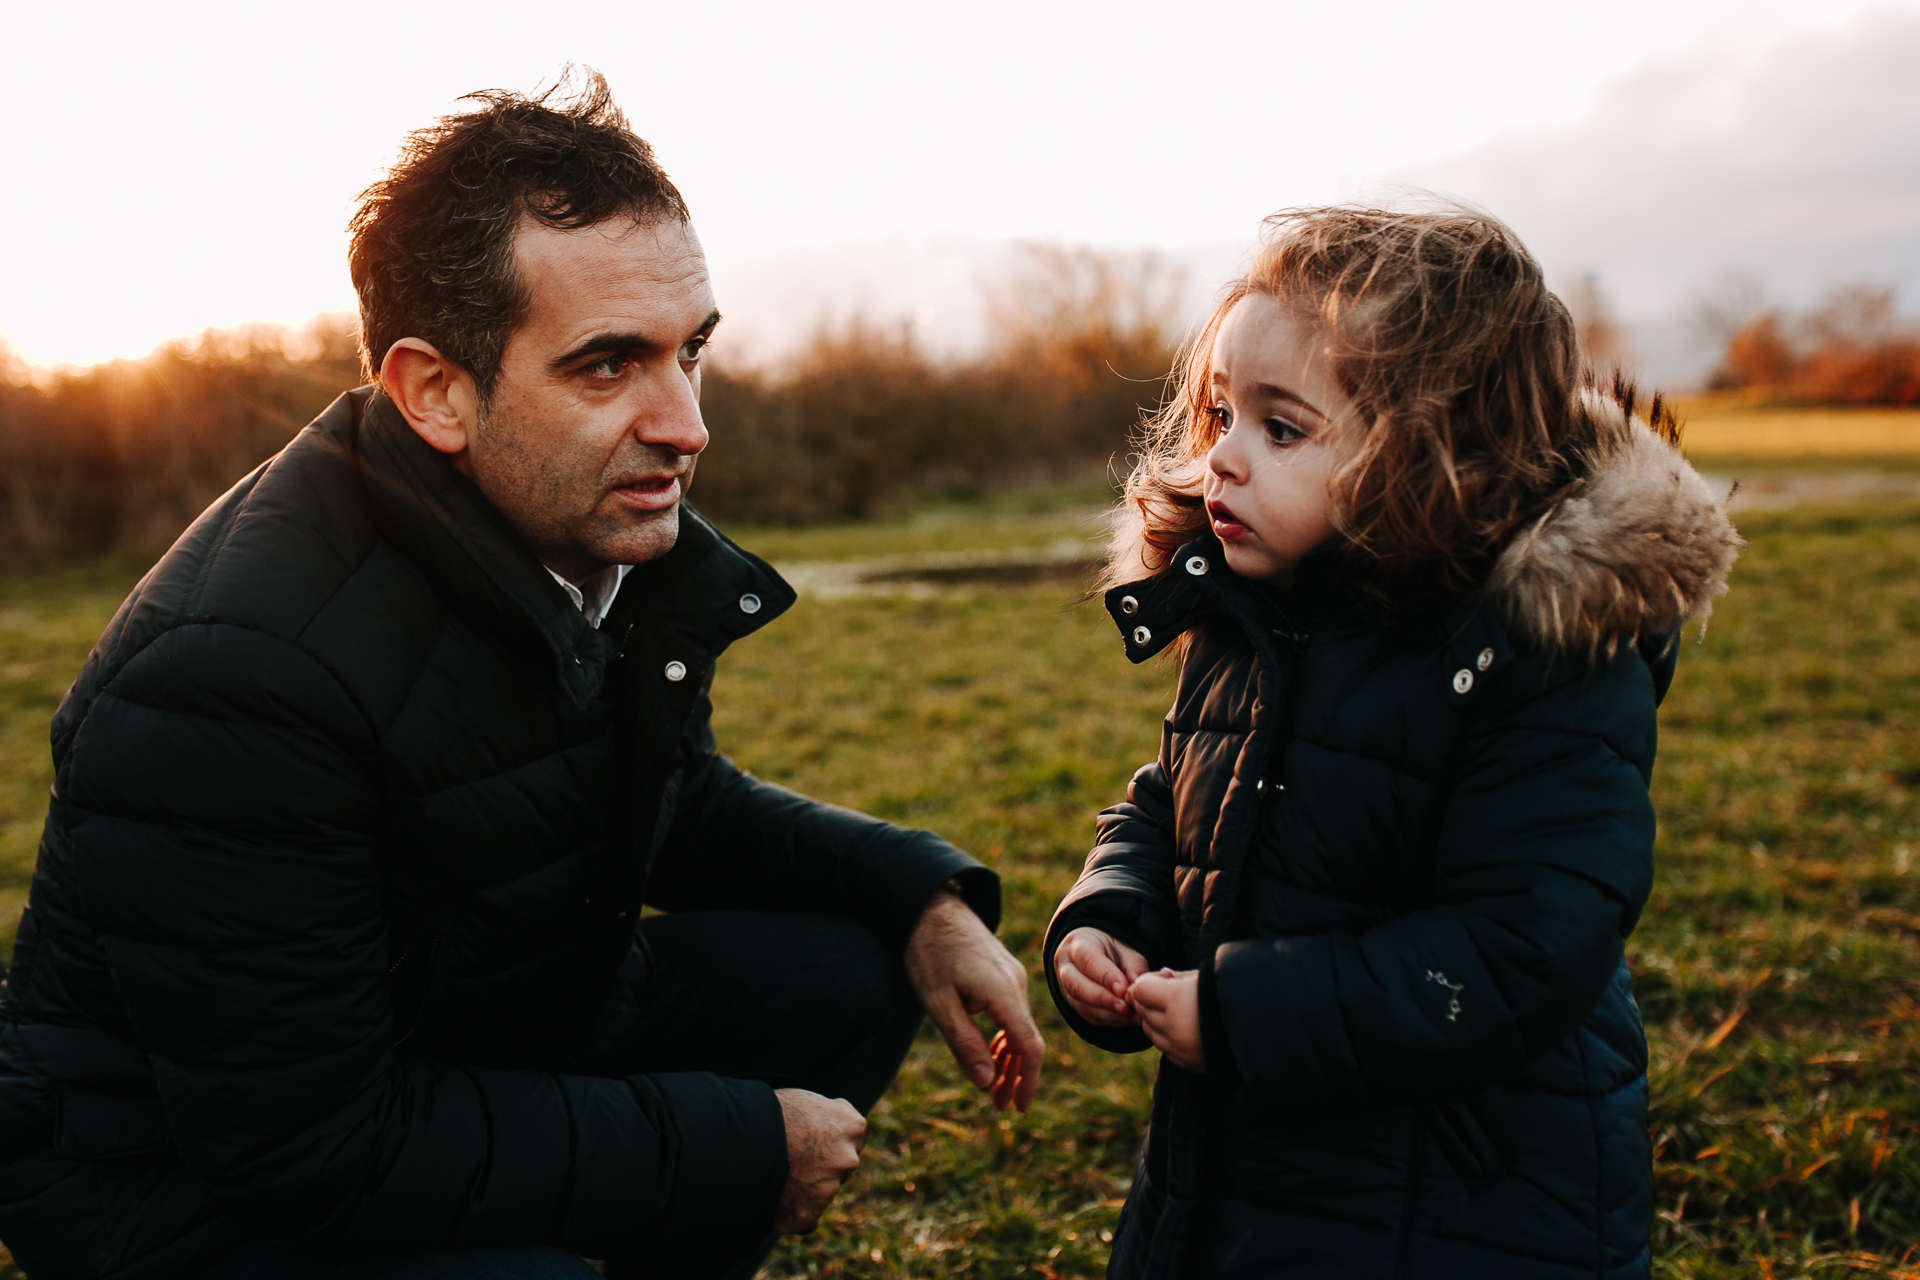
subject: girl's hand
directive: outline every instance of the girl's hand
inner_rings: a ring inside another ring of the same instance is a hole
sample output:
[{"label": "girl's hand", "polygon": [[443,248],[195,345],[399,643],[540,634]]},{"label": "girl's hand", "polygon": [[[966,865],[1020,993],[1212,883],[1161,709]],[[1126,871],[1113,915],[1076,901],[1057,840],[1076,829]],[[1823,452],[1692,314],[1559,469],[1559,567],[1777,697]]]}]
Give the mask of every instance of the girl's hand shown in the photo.
[{"label": "girl's hand", "polygon": [[1129,993],[1140,1024],[1154,1045],[1179,1067],[1200,1074],[1206,1071],[1201,1039],[1198,1003],[1198,972],[1163,969],[1137,977]]},{"label": "girl's hand", "polygon": [[1136,979],[1149,970],[1145,957],[1099,930],[1083,927],[1068,933],[1054,953],[1055,975],[1062,995],[1076,1014],[1094,1025],[1116,1027],[1140,1025],[1140,1017],[1129,999],[1129,991]]}]

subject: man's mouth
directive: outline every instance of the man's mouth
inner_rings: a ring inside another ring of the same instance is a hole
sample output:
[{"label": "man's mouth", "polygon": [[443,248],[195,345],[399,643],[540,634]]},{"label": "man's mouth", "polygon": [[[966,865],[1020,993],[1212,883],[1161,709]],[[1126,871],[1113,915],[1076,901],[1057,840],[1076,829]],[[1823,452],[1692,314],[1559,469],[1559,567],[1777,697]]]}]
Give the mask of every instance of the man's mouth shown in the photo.
[{"label": "man's mouth", "polygon": [[1210,500],[1205,504],[1213,531],[1222,541],[1237,541],[1246,537],[1250,531],[1223,503]]},{"label": "man's mouth", "polygon": [[661,511],[671,509],[681,498],[680,472],[666,475],[635,478],[615,488],[614,493],[626,504],[643,511]]}]

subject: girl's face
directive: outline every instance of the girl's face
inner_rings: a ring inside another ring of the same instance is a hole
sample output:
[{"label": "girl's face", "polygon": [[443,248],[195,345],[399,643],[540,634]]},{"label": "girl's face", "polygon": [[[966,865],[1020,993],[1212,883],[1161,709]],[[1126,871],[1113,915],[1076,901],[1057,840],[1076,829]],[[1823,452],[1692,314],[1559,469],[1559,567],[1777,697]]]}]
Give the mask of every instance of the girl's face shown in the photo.
[{"label": "girl's face", "polygon": [[1303,555],[1333,534],[1328,487],[1336,460],[1331,447],[1332,428],[1358,412],[1333,375],[1322,330],[1270,295],[1254,293],[1235,304],[1217,332],[1212,361],[1211,411],[1222,433],[1208,454],[1204,496],[1213,531],[1222,541],[1228,566],[1244,577],[1287,585]]}]

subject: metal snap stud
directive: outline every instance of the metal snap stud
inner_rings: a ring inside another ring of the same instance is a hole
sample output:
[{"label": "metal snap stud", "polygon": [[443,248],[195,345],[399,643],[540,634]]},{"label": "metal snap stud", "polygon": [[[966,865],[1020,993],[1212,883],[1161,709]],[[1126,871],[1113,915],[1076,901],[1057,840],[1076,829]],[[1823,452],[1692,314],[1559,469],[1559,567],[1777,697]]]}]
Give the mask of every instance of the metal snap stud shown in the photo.
[{"label": "metal snap stud", "polygon": [[1453,676],[1452,687],[1457,694],[1466,694],[1473,687],[1474,679],[1473,672],[1463,667]]},{"label": "metal snap stud", "polygon": [[687,673],[687,666],[678,660],[668,662],[664,669],[665,678],[670,682],[679,682],[684,679]]},{"label": "metal snap stud", "polygon": [[1123,614],[1130,616],[1136,614],[1139,608],[1139,603],[1136,598],[1129,595],[1121,598],[1120,607]]},{"label": "metal snap stud", "polygon": [[762,608],[762,603],[759,597],[752,593],[742,594],[738,602],[738,606],[743,613],[750,614],[756,613]]},{"label": "metal snap stud", "polygon": [[1152,632],[1146,626],[1137,626],[1132,633],[1132,638],[1135,644],[1143,647],[1151,642]]},{"label": "metal snap stud", "polygon": [[1495,652],[1489,647],[1482,650],[1477,657],[1476,662],[1477,669],[1482,672],[1487,671],[1495,660]]},{"label": "metal snap stud", "polygon": [[1210,567],[1207,559],[1197,555],[1190,558],[1186,563],[1185,568],[1191,575],[1198,576],[1206,574]]}]

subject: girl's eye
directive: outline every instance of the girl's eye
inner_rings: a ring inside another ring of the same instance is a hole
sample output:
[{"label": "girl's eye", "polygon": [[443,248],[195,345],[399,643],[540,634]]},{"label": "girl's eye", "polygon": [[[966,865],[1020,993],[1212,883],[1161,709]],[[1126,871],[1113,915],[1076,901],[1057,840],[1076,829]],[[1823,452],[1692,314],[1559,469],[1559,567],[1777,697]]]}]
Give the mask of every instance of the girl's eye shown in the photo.
[{"label": "girl's eye", "polygon": [[1224,403],[1216,403],[1208,407],[1206,411],[1207,415],[1224,429],[1231,425],[1231,411]]},{"label": "girl's eye", "polygon": [[1284,447],[1307,439],[1306,433],[1295,423],[1287,419],[1275,417],[1267,419],[1264,424],[1270,439],[1274,444]]}]

